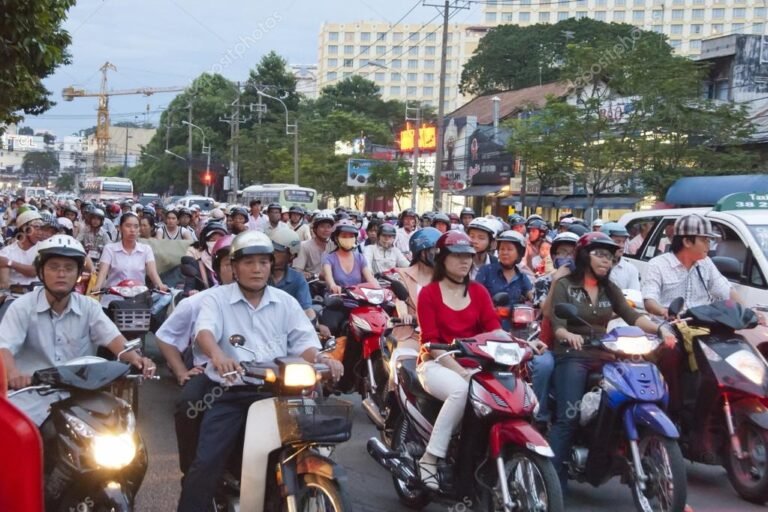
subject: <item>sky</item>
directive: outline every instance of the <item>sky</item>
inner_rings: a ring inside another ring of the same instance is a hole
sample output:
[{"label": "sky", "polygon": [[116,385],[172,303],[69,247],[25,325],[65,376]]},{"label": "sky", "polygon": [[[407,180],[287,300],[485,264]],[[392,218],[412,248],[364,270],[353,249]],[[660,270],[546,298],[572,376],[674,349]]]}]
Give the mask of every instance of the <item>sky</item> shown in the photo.
[{"label": "sky", "polygon": [[[80,0],[70,11],[65,26],[72,36],[70,51],[72,64],[60,67],[44,82],[57,105],[39,117],[28,116],[22,124],[64,136],[95,125],[97,98],[78,98],[68,103],[61,98],[61,90],[69,85],[97,92],[100,87],[100,67],[108,60],[118,69],[109,73],[109,88],[114,90],[147,87],[185,86],[202,73],[215,71],[232,80],[244,80],[263,55],[274,49],[291,64],[316,64],[319,31],[323,22],[345,22],[364,20],[396,22],[412,8],[415,8],[401,23],[424,23],[438,14],[434,7],[423,6],[421,0],[326,0]],[[149,104],[149,121],[156,124],[162,111],[175,94],[116,96],[110,99],[111,123],[122,121],[143,122]],[[472,4],[471,9],[457,14],[452,23],[478,22],[481,12],[480,4]]]}]

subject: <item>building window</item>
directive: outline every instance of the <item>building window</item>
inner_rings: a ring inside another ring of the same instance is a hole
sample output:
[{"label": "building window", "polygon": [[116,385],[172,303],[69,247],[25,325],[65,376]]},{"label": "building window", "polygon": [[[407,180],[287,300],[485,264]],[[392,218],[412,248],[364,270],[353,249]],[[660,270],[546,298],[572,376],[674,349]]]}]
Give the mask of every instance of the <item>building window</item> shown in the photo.
[{"label": "building window", "polygon": [[393,59],[390,64],[393,69],[400,69],[402,66],[402,61],[399,59]]},{"label": "building window", "polygon": [[538,21],[544,23],[548,23],[550,18],[550,13],[548,12],[539,12]]},{"label": "building window", "polygon": [[328,67],[337,67],[338,65],[338,59],[334,58],[329,58],[328,60],[327,58],[327,63]]},{"label": "building window", "polygon": [[412,97],[416,95],[417,93],[417,87],[415,86],[408,86],[406,89],[406,95],[410,97]]},{"label": "building window", "polygon": [[446,63],[446,70],[451,70],[452,68],[453,61],[451,60],[447,60]]},{"label": "building window", "polygon": [[615,11],[613,16],[613,20],[618,22],[622,22],[625,21],[625,12],[623,11]]},{"label": "building window", "polygon": [[703,25],[699,24],[694,24],[692,25],[691,26],[691,34],[702,34],[703,32]]},{"label": "building window", "polygon": [[633,6],[636,7],[645,7],[645,0],[634,0],[633,2]]},{"label": "building window", "polygon": [[579,8],[586,8],[587,6],[587,1],[585,0],[577,0],[576,7]]},{"label": "building window", "polygon": [[652,15],[653,20],[656,21],[663,21],[663,11],[661,10],[653,10]]},{"label": "building window", "polygon": [[426,39],[426,41],[431,42],[435,42],[436,40],[436,33],[432,32],[434,33],[431,33],[427,34]]},{"label": "building window", "polygon": [[403,47],[401,45],[397,45],[392,48],[392,53],[397,56],[402,55],[403,51]]},{"label": "building window", "polygon": [[328,72],[326,75],[327,80],[331,81],[332,80],[336,80],[337,74],[336,72]]},{"label": "building window", "polygon": [[393,81],[400,81],[401,79],[401,74],[398,72],[392,72],[390,75],[390,79]]},{"label": "building window", "polygon": [[386,47],[380,45],[376,47],[376,55],[380,55],[379,56],[387,54],[386,53]]},{"label": "building window", "polygon": [[344,35],[344,42],[349,43],[350,43],[354,42],[355,38],[354,40],[355,33],[353,32],[345,32]]},{"label": "building window", "polygon": [[638,24],[644,22],[645,11],[640,10],[637,10],[633,11],[633,22],[638,23]]},{"label": "building window", "polygon": [[531,0],[521,0],[520,4],[523,5],[531,5]]},{"label": "building window", "polygon": [[[753,18],[765,18],[766,12],[766,11],[765,7],[755,7],[753,11]],[[754,32],[752,33],[756,33],[758,32]]]},{"label": "building window", "polygon": [[374,76],[376,82],[383,82],[385,79],[385,73],[383,72],[376,72]]},{"label": "building window", "polygon": [[429,46],[425,47],[425,55],[428,56],[435,56],[436,54],[436,47],[434,46]]},{"label": "building window", "polygon": [[693,0],[693,4],[696,5],[703,5],[705,4],[705,0]]},{"label": "building window", "polygon": [[605,21],[606,19],[606,11],[596,11],[595,14],[595,19],[601,21]]},{"label": "building window", "polygon": [[672,3],[672,5],[678,6],[682,6],[685,5],[685,0],[673,0]]},{"label": "building window", "polygon": [[346,67],[354,67],[354,59],[343,59],[343,66]]},{"label": "building window", "polygon": [[712,18],[715,19],[724,19],[725,9],[719,8],[717,8],[712,10]]},{"label": "building window", "polygon": [[692,18],[696,20],[703,20],[704,18],[704,9],[693,9],[692,12]]},{"label": "building window", "polygon": [[522,22],[529,22],[530,20],[530,12],[521,12],[519,16],[519,21]]},{"label": "building window", "polygon": [[754,23],[752,27],[752,34],[756,34],[760,35],[764,34],[765,26],[764,28],[764,23],[760,22],[761,23]]},{"label": "building window", "polygon": [[745,18],[746,14],[746,9],[744,8],[734,8],[733,11],[733,17],[741,19],[741,18]]},{"label": "building window", "polygon": [[690,50],[700,51],[701,47],[701,40],[695,39],[691,40],[690,39],[689,46]]},{"label": "building window", "polygon": [[722,34],[724,31],[724,25],[722,24],[713,24],[712,27],[712,34]]},{"label": "building window", "polygon": [[413,59],[409,59],[408,62],[408,69],[418,69],[418,60]]},{"label": "building window", "polygon": [[568,20],[569,16],[568,12],[558,12],[558,21]]},{"label": "building window", "polygon": [[429,97],[433,96],[434,92],[434,88],[431,86],[424,86],[422,90],[422,95],[428,97]]},{"label": "building window", "polygon": [[409,35],[409,40],[412,41],[416,41],[419,39],[419,35],[418,32],[411,32]]},{"label": "building window", "polygon": [[744,24],[742,23],[734,23],[732,26],[732,32],[737,33],[743,33],[744,29]]},{"label": "building window", "polygon": [[385,32],[378,32],[377,35],[377,41],[385,41],[387,33]]},{"label": "building window", "polygon": [[614,2],[614,6],[617,7],[625,7],[626,5],[626,0],[615,0]]},{"label": "building window", "polygon": [[671,47],[675,50],[679,50],[681,47],[682,42],[678,39],[673,39],[669,41]]},{"label": "building window", "polygon": [[354,54],[354,46],[352,45],[345,45],[344,48],[344,54],[346,55],[350,55]]},{"label": "building window", "polygon": [[394,34],[393,32],[393,42],[399,43],[400,42],[403,40],[403,33],[399,32],[395,32]]},{"label": "building window", "polygon": [[419,50],[418,46],[410,46],[408,51],[408,55],[411,56],[418,56],[418,50]]},{"label": "building window", "polygon": [[330,41],[334,41],[334,42],[339,40],[339,33],[337,32],[329,32],[328,35],[328,40]]},{"label": "building window", "polygon": [[513,21],[513,17],[512,13],[502,13],[501,16],[501,21],[503,22],[510,23]]},{"label": "building window", "polygon": [[369,42],[371,38],[371,33],[369,32],[364,32],[360,33],[360,40],[363,42]]},{"label": "building window", "polygon": [[607,0],[596,0],[596,5],[599,6],[603,7],[607,5]]},{"label": "building window", "polygon": [[485,16],[486,22],[489,23],[495,23],[497,20],[497,14],[494,12],[487,12]]},{"label": "building window", "polygon": [[652,30],[657,33],[663,33],[663,25],[653,25]]},{"label": "building window", "polygon": [[677,24],[671,26],[671,34],[676,35],[682,35],[683,31],[683,25]]},{"label": "building window", "polygon": [[423,62],[425,70],[426,69],[434,69],[435,67],[435,61],[433,60],[426,60]]},{"label": "building window", "polygon": [[328,51],[329,55],[337,55],[338,53],[338,46],[336,45],[329,45],[328,47]]},{"label": "building window", "polygon": [[580,19],[588,17],[587,16],[587,11],[577,11],[576,14],[576,19]]},{"label": "building window", "polygon": [[417,74],[415,73],[407,73],[407,81],[408,81],[412,82],[417,81]]},{"label": "building window", "polygon": [[672,20],[683,20],[684,16],[684,10],[682,9],[673,9],[672,12]]},{"label": "building window", "polygon": [[391,86],[390,89],[390,94],[394,96],[398,96],[401,94],[401,90],[400,86]]},{"label": "building window", "polygon": [[434,80],[434,73],[425,73],[423,76],[424,82],[433,82]]},{"label": "building window", "polygon": [[362,55],[369,55],[370,48],[369,46],[365,46],[361,48],[360,53]]}]

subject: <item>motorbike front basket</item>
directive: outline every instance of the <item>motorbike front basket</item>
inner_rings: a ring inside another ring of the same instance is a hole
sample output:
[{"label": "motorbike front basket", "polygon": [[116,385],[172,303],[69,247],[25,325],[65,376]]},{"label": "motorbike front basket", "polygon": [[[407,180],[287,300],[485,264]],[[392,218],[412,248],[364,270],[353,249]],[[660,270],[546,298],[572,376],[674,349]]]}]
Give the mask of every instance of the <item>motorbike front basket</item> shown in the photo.
[{"label": "motorbike front basket", "polygon": [[294,398],[287,398],[276,401],[277,413],[281,438],[284,444],[298,444],[308,442],[324,444],[332,444],[344,442],[350,439],[352,428],[352,417],[353,407],[350,402],[333,398],[316,399]]}]

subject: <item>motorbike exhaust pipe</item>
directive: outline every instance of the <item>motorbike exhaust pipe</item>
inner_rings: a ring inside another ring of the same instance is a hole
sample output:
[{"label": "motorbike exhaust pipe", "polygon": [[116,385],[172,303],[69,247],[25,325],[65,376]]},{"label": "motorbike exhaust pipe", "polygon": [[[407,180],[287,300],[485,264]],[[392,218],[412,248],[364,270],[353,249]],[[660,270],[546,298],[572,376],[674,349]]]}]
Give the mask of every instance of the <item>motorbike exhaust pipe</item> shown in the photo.
[{"label": "motorbike exhaust pipe", "polygon": [[385,420],[381,414],[377,406],[370,397],[363,400],[362,403],[363,408],[369,418],[375,425],[379,430],[384,430],[385,426]]},{"label": "motorbike exhaust pipe", "polygon": [[398,453],[388,449],[378,438],[370,438],[367,444],[367,451],[372,458],[383,467],[389,471],[398,479],[413,487],[419,486],[421,483],[411,468],[402,461]]}]

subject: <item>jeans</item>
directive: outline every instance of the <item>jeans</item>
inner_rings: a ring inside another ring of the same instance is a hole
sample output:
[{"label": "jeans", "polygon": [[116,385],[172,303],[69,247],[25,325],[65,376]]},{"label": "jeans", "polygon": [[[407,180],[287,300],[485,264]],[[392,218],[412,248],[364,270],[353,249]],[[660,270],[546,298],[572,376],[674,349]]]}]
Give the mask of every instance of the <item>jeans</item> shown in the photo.
[{"label": "jeans", "polygon": [[558,357],[556,361],[554,379],[556,394],[556,416],[555,421],[549,433],[549,442],[554,454],[553,463],[564,493],[567,487],[568,473],[566,464],[570,459],[570,454],[575,434],[579,426],[580,408],[581,399],[585,393],[586,383],[589,373],[599,371],[602,367],[605,361],[595,358],[568,355]]},{"label": "jeans", "polygon": [[[182,474],[186,474],[195,457],[202,420],[205,411],[214,404],[205,398],[216,384],[202,373],[193,377],[185,383],[175,405],[174,418],[179,457],[179,464]],[[211,394],[212,399],[215,396]]]},{"label": "jeans", "polygon": [[424,361],[417,369],[419,380],[426,391],[431,395],[444,402],[433,427],[432,433],[426,451],[439,458],[445,458],[450,443],[451,437],[460,424],[466,405],[469,386],[467,381],[456,372],[443,366],[439,362],[431,361]]},{"label": "jeans", "polygon": [[531,378],[533,390],[539,402],[539,408],[535,420],[542,422],[547,422],[550,420],[549,401],[549,396],[555,365],[554,355],[550,350],[540,355],[535,356],[530,363]]},{"label": "jeans", "polygon": [[212,402],[210,410],[206,411],[202,421],[195,459],[185,476],[177,512],[206,512],[211,509],[212,500],[230,459],[242,437],[250,405],[257,400],[268,398],[273,395],[242,386],[235,386],[222,393]]}]

